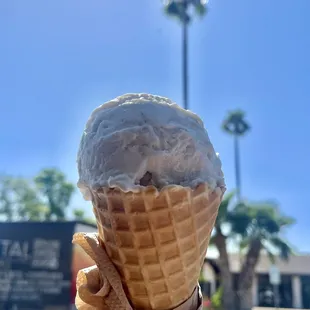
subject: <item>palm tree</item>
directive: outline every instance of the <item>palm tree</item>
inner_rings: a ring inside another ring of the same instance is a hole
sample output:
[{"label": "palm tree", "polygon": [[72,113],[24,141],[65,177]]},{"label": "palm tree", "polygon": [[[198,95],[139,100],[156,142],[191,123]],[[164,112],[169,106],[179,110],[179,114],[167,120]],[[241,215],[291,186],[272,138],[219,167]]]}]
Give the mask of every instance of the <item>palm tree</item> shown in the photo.
[{"label": "palm tree", "polygon": [[243,239],[240,244],[241,248],[244,252],[244,260],[241,269],[238,282],[238,289],[239,309],[244,310],[249,310],[253,308],[252,299],[252,286],[255,274],[255,268],[259,260],[260,255],[262,251],[266,252],[273,263],[276,255],[282,259],[287,260],[292,252],[291,248],[285,240],[281,236],[281,231],[294,223],[294,218],[283,215],[276,204],[268,202],[263,203],[249,204],[239,204],[227,215],[227,219],[231,227],[232,235],[237,235]]},{"label": "palm tree", "polygon": [[245,113],[240,110],[236,110],[229,113],[227,117],[223,122],[222,127],[224,131],[233,136],[234,140],[235,165],[236,188],[236,192],[239,203],[241,200],[241,190],[240,167],[240,161],[239,142],[239,138],[244,135],[250,130],[250,126],[245,120]]},{"label": "palm tree", "polygon": [[[219,214],[215,226],[214,234],[212,238],[212,242],[216,247],[219,253],[219,258],[218,262],[221,274],[221,282],[223,289],[223,305],[225,310],[230,310],[235,308],[235,294],[233,288],[227,249],[227,240],[232,239],[235,241],[241,238],[240,246],[244,256],[238,282],[238,289],[237,293],[239,304],[238,309],[244,310],[248,310],[252,309],[252,286],[255,273],[255,269],[262,251],[267,252],[271,260],[274,260],[275,255],[279,255],[283,259],[287,259],[291,252],[291,248],[281,237],[281,231],[287,226],[291,225],[294,221],[291,217],[284,216],[275,204],[269,202],[252,204],[238,203],[232,209],[231,206],[234,193],[229,193],[223,200],[219,209]],[[223,226],[229,228],[225,235],[223,231]]]},{"label": "palm tree", "polygon": [[188,26],[192,18],[189,13],[189,10],[192,6],[195,10],[196,14],[202,16],[206,14],[207,10],[206,6],[207,2],[206,0],[166,0],[164,3],[165,8],[165,12],[170,16],[175,17],[181,22],[182,26],[182,65],[183,87],[183,105],[185,109],[188,109]]}]

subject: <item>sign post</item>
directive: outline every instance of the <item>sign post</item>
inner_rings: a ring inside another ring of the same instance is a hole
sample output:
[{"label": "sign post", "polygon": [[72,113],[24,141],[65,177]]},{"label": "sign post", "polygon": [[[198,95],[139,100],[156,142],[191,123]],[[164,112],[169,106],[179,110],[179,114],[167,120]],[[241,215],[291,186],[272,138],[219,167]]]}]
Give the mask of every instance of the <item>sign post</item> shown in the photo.
[{"label": "sign post", "polygon": [[269,278],[270,282],[273,286],[274,300],[274,305],[275,309],[279,309],[280,304],[279,295],[279,285],[281,282],[281,277],[280,272],[277,266],[273,265],[272,265],[269,270]]}]

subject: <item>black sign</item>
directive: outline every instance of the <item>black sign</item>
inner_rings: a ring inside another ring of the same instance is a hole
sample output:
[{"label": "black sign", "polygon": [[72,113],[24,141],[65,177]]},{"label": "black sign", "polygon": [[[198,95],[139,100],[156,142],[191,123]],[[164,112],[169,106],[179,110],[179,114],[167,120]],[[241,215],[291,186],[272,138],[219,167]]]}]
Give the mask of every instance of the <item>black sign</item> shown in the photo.
[{"label": "black sign", "polygon": [[71,242],[74,231],[74,222],[57,223],[49,222],[47,223],[0,223],[0,309],[9,310],[44,310],[55,309],[67,310],[70,306],[71,274],[72,248]]}]

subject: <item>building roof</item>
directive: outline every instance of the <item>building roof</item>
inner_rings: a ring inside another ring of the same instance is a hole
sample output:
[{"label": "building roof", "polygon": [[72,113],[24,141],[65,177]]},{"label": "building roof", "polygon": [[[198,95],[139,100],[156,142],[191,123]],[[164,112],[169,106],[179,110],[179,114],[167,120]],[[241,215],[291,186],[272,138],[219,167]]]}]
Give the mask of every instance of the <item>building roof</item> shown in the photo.
[{"label": "building roof", "polygon": [[[283,274],[309,275],[310,275],[310,255],[292,255],[287,262],[280,259],[276,259],[275,265],[279,268],[279,271]],[[271,263],[267,255],[261,254],[259,262],[256,268],[256,273],[268,273]],[[229,258],[230,260],[230,267],[232,272],[237,273],[240,271],[240,267],[241,263],[240,256],[237,254],[230,254]]]}]

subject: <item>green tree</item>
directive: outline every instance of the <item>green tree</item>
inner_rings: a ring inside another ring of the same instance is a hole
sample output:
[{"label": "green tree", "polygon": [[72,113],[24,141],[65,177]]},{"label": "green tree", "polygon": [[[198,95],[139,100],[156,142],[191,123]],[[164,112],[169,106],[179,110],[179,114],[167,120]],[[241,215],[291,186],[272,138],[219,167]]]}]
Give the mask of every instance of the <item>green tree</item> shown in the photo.
[{"label": "green tree", "polygon": [[73,213],[74,220],[85,222],[94,225],[96,225],[96,221],[93,218],[89,217],[86,215],[84,210],[82,209],[75,209],[74,208]]},{"label": "green tree", "polygon": [[236,110],[229,113],[227,117],[223,120],[222,128],[225,132],[233,136],[234,143],[235,163],[235,168],[236,188],[236,192],[239,203],[241,200],[241,183],[240,160],[240,153],[239,138],[244,135],[250,130],[250,126],[245,119],[245,113],[240,110]]},{"label": "green tree", "polygon": [[188,109],[188,26],[193,17],[190,14],[190,9],[194,8],[196,15],[202,16],[207,13],[207,0],[166,0],[164,3],[165,12],[166,12],[168,16],[174,17],[181,22],[182,28],[182,67],[183,101],[183,105],[185,109]]},{"label": "green tree", "polygon": [[211,298],[211,301],[212,309],[217,310],[223,309],[222,308],[223,291],[222,287],[220,287],[213,295]]},{"label": "green tree", "polygon": [[12,191],[12,178],[8,176],[1,176],[0,181],[0,214],[4,219],[8,221],[12,221],[14,218],[14,199]]},{"label": "green tree", "polygon": [[0,180],[0,213],[3,219],[7,221],[44,220],[47,209],[38,196],[38,194],[32,183],[25,179],[20,178],[16,178],[8,176],[2,176]]},{"label": "green tree", "polygon": [[35,182],[45,202],[48,207],[48,211],[46,215],[46,220],[65,220],[66,211],[69,205],[72,195],[74,191],[74,185],[67,181],[65,175],[60,171],[56,169],[51,168],[42,170],[36,178],[35,176]]},{"label": "green tree", "polygon": [[37,191],[32,183],[24,179],[18,178],[12,180],[12,189],[14,193],[15,201],[15,206],[16,214],[15,218],[18,220],[27,221],[29,220],[34,221],[40,221],[45,220],[48,209],[46,205],[42,201],[39,196]]},{"label": "green tree", "polygon": [[223,289],[223,305],[225,310],[229,310],[234,309],[234,293],[228,257],[227,244],[228,239],[236,240],[241,239],[240,245],[244,258],[241,267],[238,283],[238,290],[237,294],[239,303],[238,309],[244,310],[248,310],[252,309],[252,286],[255,273],[255,269],[262,251],[267,252],[271,260],[274,260],[275,255],[279,255],[283,259],[287,259],[291,253],[291,248],[281,236],[283,229],[293,224],[294,222],[293,218],[283,215],[276,204],[270,202],[254,203],[239,203],[232,207],[233,193],[229,193],[223,200],[216,223],[212,242],[218,250],[219,254],[219,266],[221,273],[221,281]]}]

